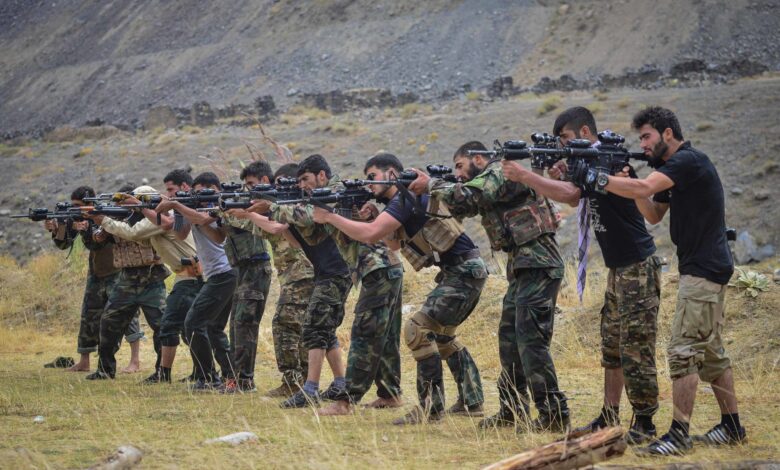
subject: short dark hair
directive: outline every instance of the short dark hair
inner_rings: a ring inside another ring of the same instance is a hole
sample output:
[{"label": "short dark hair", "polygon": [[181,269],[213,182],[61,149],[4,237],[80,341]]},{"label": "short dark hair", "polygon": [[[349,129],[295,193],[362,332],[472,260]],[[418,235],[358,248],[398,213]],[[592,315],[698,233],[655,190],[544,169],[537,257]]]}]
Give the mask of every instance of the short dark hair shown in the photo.
[{"label": "short dark hair", "polygon": [[678,120],[675,114],[671,110],[661,107],[656,106],[652,107],[648,107],[640,111],[633,117],[632,124],[633,129],[638,130],[647,123],[661,134],[668,128],[672,129],[674,138],[680,141],[684,140],[681,128]]},{"label": "short dark hair", "polygon": [[269,181],[273,179],[273,172],[269,163],[263,160],[256,160],[251,163],[242,169],[240,175],[240,179],[243,180],[249,176],[253,176],[260,180],[264,177],[268,177]]},{"label": "short dark hair", "polygon": [[193,187],[198,185],[206,187],[211,186],[220,187],[220,181],[218,177],[212,172],[204,172],[198,175],[197,175],[192,184]]},{"label": "short dark hair", "polygon": [[471,158],[473,157],[467,153],[471,150],[476,151],[486,151],[487,149],[484,144],[478,141],[469,141],[458,148],[453,156],[453,160],[459,157],[464,157]]},{"label": "short dark hair", "polygon": [[404,170],[403,165],[395,155],[385,152],[380,152],[371,157],[365,164],[363,173],[366,173],[371,166],[375,167],[381,170],[385,171],[391,168],[395,169],[399,173]]},{"label": "short dark hair", "polygon": [[163,179],[163,183],[170,182],[180,187],[183,183],[187,183],[191,187],[193,184],[193,179],[191,175],[191,169],[175,169],[166,174]]},{"label": "short dark hair", "polygon": [[293,178],[297,177],[297,173],[299,165],[296,163],[288,163],[283,165],[274,173],[273,178],[274,182],[278,177],[284,177]]},{"label": "short dark hair", "polygon": [[96,194],[93,188],[89,186],[80,186],[73,190],[70,196],[70,200],[76,200],[83,201],[84,198],[89,197],[95,197]]},{"label": "short dark hair", "polygon": [[332,175],[330,166],[322,155],[315,154],[309,156],[300,163],[297,171],[297,175],[299,177],[305,173],[310,172],[316,175],[321,171],[324,171],[327,178],[330,179]]},{"label": "short dark hair", "polygon": [[120,187],[117,191],[117,192],[122,193],[129,193],[133,191],[137,186],[133,183],[131,182],[127,182],[121,186]]},{"label": "short dark hair", "polygon": [[591,133],[595,136],[597,133],[597,129],[595,119],[591,111],[584,107],[578,106],[567,109],[560,114],[559,114],[554,123],[553,130],[553,135],[558,137],[565,127],[567,127],[576,132],[584,126],[588,127]]}]

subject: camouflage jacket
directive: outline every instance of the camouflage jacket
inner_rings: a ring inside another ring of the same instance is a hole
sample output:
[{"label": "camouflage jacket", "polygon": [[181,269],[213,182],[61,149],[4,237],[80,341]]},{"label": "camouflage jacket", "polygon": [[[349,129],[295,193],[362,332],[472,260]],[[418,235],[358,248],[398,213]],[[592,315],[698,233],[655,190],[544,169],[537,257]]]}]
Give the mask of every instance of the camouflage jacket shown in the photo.
[{"label": "camouflage jacket", "polygon": [[563,264],[559,248],[553,234],[544,234],[520,246],[516,246],[505,232],[506,228],[502,224],[490,222],[503,219],[503,212],[536,201],[536,194],[531,188],[521,183],[510,182],[505,177],[499,160],[494,160],[475,178],[465,183],[449,183],[442,180],[436,180],[432,183],[431,195],[438,198],[447,205],[453,215],[459,218],[481,216],[483,225],[494,250],[499,244],[507,247],[506,251],[511,253],[507,273],[511,277],[514,270],[526,268],[556,268],[557,274],[563,275]]},{"label": "camouflage jacket", "polygon": [[313,266],[301,249],[293,247],[282,235],[265,234],[265,239],[270,242],[273,249],[273,262],[276,269],[280,284],[284,285],[304,279],[314,279],[314,273]]},{"label": "camouflage jacket", "polygon": [[283,206],[272,204],[271,218],[277,222],[290,224],[296,227],[304,240],[311,245],[319,244],[326,237],[331,236],[336,244],[341,255],[353,274],[355,281],[361,280],[364,276],[378,269],[389,267],[400,263],[400,259],[382,243],[370,245],[353,240],[330,225],[323,225],[315,223],[312,216],[314,207],[309,205]]},{"label": "camouflage jacket", "polygon": [[269,260],[269,246],[267,242],[264,238],[264,234],[252,221],[239,219],[223,213],[219,222],[226,234],[225,247],[226,254],[231,265],[235,266],[242,262],[254,260]]}]

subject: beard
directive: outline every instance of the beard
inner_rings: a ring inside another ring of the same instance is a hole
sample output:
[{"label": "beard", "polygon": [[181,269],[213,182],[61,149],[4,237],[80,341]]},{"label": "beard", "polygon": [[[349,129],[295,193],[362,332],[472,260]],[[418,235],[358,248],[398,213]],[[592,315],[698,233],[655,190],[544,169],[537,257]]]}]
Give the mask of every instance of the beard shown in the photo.
[{"label": "beard", "polygon": [[469,162],[469,166],[467,171],[466,174],[466,181],[470,181],[472,180],[482,172],[477,166],[475,166],[473,162]]},{"label": "beard", "polygon": [[656,169],[664,165],[663,156],[667,153],[668,149],[668,145],[662,140],[652,148],[651,155],[649,159],[648,163],[652,168]]}]

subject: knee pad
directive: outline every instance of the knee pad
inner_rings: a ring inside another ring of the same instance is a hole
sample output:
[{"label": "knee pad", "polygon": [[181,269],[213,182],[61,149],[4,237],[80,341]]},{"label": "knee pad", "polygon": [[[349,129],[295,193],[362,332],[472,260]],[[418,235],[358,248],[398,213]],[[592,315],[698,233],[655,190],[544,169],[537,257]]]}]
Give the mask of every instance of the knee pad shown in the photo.
[{"label": "knee pad", "polygon": [[433,331],[429,328],[425,327],[416,320],[415,315],[407,320],[404,326],[404,339],[412,354],[415,360],[419,361],[433,355],[437,352],[437,348],[431,341],[429,336]]},{"label": "knee pad", "polygon": [[446,343],[437,343],[439,353],[440,353],[442,360],[448,359],[451,355],[464,349],[466,347],[461,343],[457,337]]}]

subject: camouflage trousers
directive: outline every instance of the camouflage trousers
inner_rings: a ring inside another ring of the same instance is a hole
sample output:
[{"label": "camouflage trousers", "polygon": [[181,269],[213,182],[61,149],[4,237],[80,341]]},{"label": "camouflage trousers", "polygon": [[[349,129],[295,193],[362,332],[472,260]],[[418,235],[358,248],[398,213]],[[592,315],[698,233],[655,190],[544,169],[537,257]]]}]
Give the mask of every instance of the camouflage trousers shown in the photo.
[{"label": "camouflage trousers", "polygon": [[184,323],[186,337],[189,341],[190,350],[194,365],[194,375],[195,379],[209,380],[216,376],[214,364],[215,359],[219,365],[223,376],[228,377],[234,369],[230,356],[229,342],[225,332],[225,328],[229,320],[233,296],[236,288],[237,274],[234,269],[223,273],[212,275],[202,287],[187,313]]},{"label": "camouflage trousers", "polygon": [[657,257],[651,256],[646,260],[623,267],[609,269],[604,305],[601,311],[602,366],[608,369],[622,368],[627,396],[636,416],[651,416],[658,410],[658,395],[657,372],[655,360],[655,350],[658,308],[660,300],[661,278],[661,263]]},{"label": "camouflage trousers", "polygon": [[[109,295],[119,277],[118,273],[103,277],[98,277],[90,273],[87,277],[86,285],[82,304],[78,337],[78,345],[77,352],[82,355],[98,351],[100,335],[100,321],[108,301]],[[139,326],[137,311],[135,316],[124,332],[125,339],[130,343],[137,341],[144,336]]]},{"label": "camouflage trousers", "polygon": [[257,350],[257,344],[260,322],[263,315],[272,277],[272,269],[270,261],[259,261],[240,264],[238,272],[238,281],[235,293],[233,297],[233,308],[230,321],[230,348],[232,360],[232,364],[235,369],[232,376],[236,376],[240,380],[253,380]]},{"label": "camouflage trousers", "polygon": [[499,357],[502,369],[498,382],[499,397],[502,408],[528,414],[528,389],[539,413],[544,415],[567,416],[569,412],[566,397],[559,389],[557,376],[550,351],[550,345],[553,334],[555,305],[563,274],[561,268],[525,268],[515,270],[504,297],[498,334],[499,344]]},{"label": "camouflage trousers", "polygon": [[304,321],[302,335],[304,344],[307,350],[322,349],[329,351],[339,345],[335,330],[341,325],[344,315],[344,304],[352,284],[351,277],[333,277],[328,279],[316,280],[313,292],[308,305]]},{"label": "camouflage trousers", "polygon": [[360,294],[355,309],[355,318],[352,326],[351,337],[346,370],[346,387],[343,393],[333,399],[358,403],[375,382],[377,388],[377,395],[382,398],[400,397],[401,392],[400,381],[401,371],[400,348],[401,310],[401,295],[403,280],[403,269],[401,265],[371,271],[363,277]]},{"label": "camouflage trousers", "polygon": [[435,279],[437,285],[429,295],[420,310],[407,320],[404,326],[404,339],[417,362],[417,391],[421,406],[433,413],[442,413],[445,403],[442,360],[446,360],[457,385],[459,399],[468,406],[484,403],[484,398],[480,376],[477,366],[469,352],[456,336],[456,330],[469,316],[476,306],[487,278],[487,271],[484,261],[479,257],[454,266],[442,265]]},{"label": "camouflage trousers", "polygon": [[304,279],[282,285],[276,311],[272,321],[272,333],[277,366],[282,375],[283,382],[290,387],[295,387],[302,384],[307,374],[308,360],[308,352],[302,343],[302,327],[308,304],[314,288],[313,279]]},{"label": "camouflage trousers", "polygon": [[126,268],[121,271],[115,287],[111,292],[103,316],[100,321],[99,370],[113,377],[116,372],[116,363],[115,354],[119,347],[119,342],[123,333],[136,315],[139,307],[143,310],[147,322],[154,332],[153,339],[154,348],[156,355],[156,368],[160,367],[160,356],[161,346],[159,338],[160,323],[165,306],[166,294],[164,279],[171,273],[161,264],[148,267],[132,268]]}]

